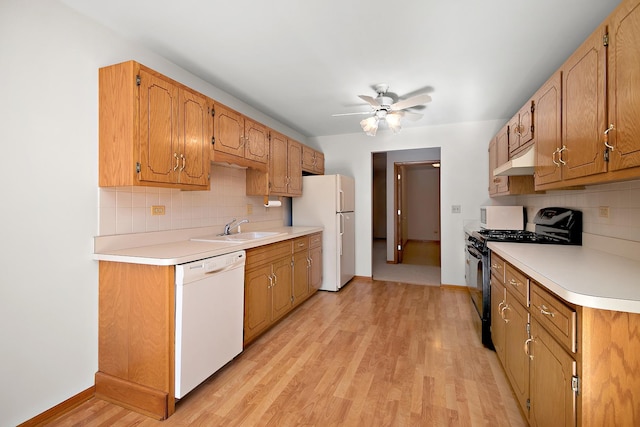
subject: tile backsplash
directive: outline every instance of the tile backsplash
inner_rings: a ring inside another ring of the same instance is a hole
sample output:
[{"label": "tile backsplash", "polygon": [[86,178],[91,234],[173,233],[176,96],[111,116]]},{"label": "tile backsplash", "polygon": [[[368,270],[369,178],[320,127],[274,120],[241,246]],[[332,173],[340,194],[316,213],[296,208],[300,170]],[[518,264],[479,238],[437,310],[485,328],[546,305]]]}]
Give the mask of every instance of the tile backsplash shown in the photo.
[{"label": "tile backsplash", "polygon": [[[583,232],[603,236],[640,242],[640,180],[632,181],[590,186],[580,190],[549,191],[543,194],[517,196],[515,204],[526,206],[529,224],[531,228],[534,216],[541,207],[565,207],[577,209],[583,212]],[[600,215],[600,207],[609,207],[609,217],[605,218]]]},{"label": "tile backsplash", "polygon": [[[256,229],[261,222],[279,222],[284,225],[286,210],[289,202],[285,198],[281,207],[264,208],[263,197],[246,196],[246,169],[222,166],[217,164],[212,164],[211,173],[211,186],[209,191],[184,191],[173,189],[150,187],[99,188],[99,236],[109,235],[172,230],[197,227],[220,226],[221,232],[224,224],[235,218],[239,220],[247,218],[251,221],[247,228]],[[165,206],[165,215],[152,215],[151,206]]]}]

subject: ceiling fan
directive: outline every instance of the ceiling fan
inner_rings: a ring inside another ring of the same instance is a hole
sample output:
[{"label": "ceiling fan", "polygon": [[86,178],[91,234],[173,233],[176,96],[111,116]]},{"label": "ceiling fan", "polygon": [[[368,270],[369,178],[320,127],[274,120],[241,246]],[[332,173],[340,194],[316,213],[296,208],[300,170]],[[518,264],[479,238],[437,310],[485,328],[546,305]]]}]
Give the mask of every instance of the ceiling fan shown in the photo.
[{"label": "ceiling fan", "polygon": [[389,86],[386,84],[378,84],[373,87],[377,94],[376,98],[365,95],[359,95],[359,97],[370,105],[373,110],[365,112],[360,112],[333,114],[334,117],[338,116],[359,115],[368,114],[370,117],[361,121],[360,124],[364,132],[370,136],[375,136],[380,121],[386,122],[390,129],[395,133],[401,131],[401,119],[404,117],[411,120],[417,120],[423,116],[421,114],[406,110],[431,102],[431,97],[427,94],[421,94],[413,96],[407,99],[395,101],[388,93]]}]

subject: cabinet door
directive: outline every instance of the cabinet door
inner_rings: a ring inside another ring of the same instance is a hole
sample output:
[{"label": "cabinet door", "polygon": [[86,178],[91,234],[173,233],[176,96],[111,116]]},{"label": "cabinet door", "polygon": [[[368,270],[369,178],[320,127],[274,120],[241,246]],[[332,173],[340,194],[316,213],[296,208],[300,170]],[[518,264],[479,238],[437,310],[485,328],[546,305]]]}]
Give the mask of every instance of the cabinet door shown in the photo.
[{"label": "cabinet door", "polygon": [[271,324],[272,311],[271,308],[271,285],[273,282],[271,265],[269,264],[246,272],[245,277],[245,305],[244,328],[244,341],[246,342],[256,336]]},{"label": "cabinet door", "polygon": [[310,265],[308,261],[308,251],[295,252],[293,259],[293,292],[294,304],[297,304],[305,299],[309,293],[309,271]]},{"label": "cabinet door", "polygon": [[[504,127],[498,134],[496,138],[496,167],[508,162],[509,158],[509,136],[507,127]],[[496,193],[506,193],[509,189],[508,181],[509,177],[505,176],[497,176],[493,178],[496,185]],[[493,170],[489,173],[493,174]]]},{"label": "cabinet door", "polygon": [[505,326],[505,359],[506,361],[505,370],[522,410],[527,414],[526,402],[529,397],[529,356],[525,353],[524,348],[525,343],[529,336],[527,329],[528,319],[528,312],[520,303],[513,298],[511,294],[507,290],[507,308],[505,311],[505,318],[507,322]]},{"label": "cabinet door", "polygon": [[269,147],[268,130],[266,126],[249,119],[245,118],[245,129],[244,133],[245,139],[245,144],[244,155],[246,159],[263,163],[267,163],[269,151]]},{"label": "cabinet door", "polygon": [[179,92],[176,86],[144,70],[140,70],[139,103],[139,119],[140,167],[139,180],[163,183],[172,183],[177,182],[177,171],[180,166],[180,162],[178,150],[178,126]]},{"label": "cabinet door", "polygon": [[576,372],[576,363],[546,331],[534,319],[531,324],[531,333],[533,340],[530,351],[532,355],[530,373],[530,425],[542,427],[572,427],[576,425],[576,397],[571,385],[572,377]]},{"label": "cabinet door", "polygon": [[272,289],[272,322],[280,318],[290,310],[292,303],[291,299],[292,295],[292,274],[291,257],[287,257],[274,262],[272,267],[274,279]]},{"label": "cabinet door", "polygon": [[315,169],[314,169],[317,174],[324,174],[325,167],[324,164],[324,154],[320,152],[315,152]]},{"label": "cabinet door", "polygon": [[563,143],[566,148],[562,153],[562,160],[567,163],[563,167],[563,179],[576,178],[606,172],[606,166],[604,158],[603,132],[606,128],[605,121],[606,94],[605,89],[606,51],[603,41],[606,27],[602,26],[595,31],[572,55],[565,63],[562,68],[562,111]]},{"label": "cabinet door", "polygon": [[287,140],[285,136],[275,132],[271,132],[270,151],[270,165],[269,172],[270,194],[285,195],[287,194],[287,175],[288,171],[287,158],[288,147],[287,144]]},{"label": "cabinet door", "polygon": [[217,104],[214,121],[214,133],[215,137],[214,150],[244,158],[244,120],[242,115],[221,105]]},{"label": "cabinet door", "polygon": [[534,120],[533,101],[529,101],[519,112],[519,126],[518,130],[520,141],[520,147],[527,145],[534,137],[534,127],[533,129]]},{"label": "cabinet door", "polygon": [[536,151],[535,184],[540,185],[560,181],[562,176],[561,173],[560,163],[557,159],[557,151],[562,147],[561,132],[561,72],[557,71],[534,95],[535,111],[536,135]]},{"label": "cabinet door", "polygon": [[288,142],[287,154],[288,172],[288,184],[287,193],[291,196],[300,196],[302,193],[302,148],[301,144],[290,139]]},{"label": "cabinet door", "polygon": [[322,284],[322,246],[318,247],[314,247],[309,250],[309,257],[311,265],[310,270],[310,292],[314,292],[320,288]]},{"label": "cabinet door", "polygon": [[[518,149],[520,145],[520,141],[519,126],[520,128],[519,114],[516,114],[508,123],[508,153],[511,153]],[[502,164],[503,163],[499,163],[498,166]]]},{"label": "cabinet door", "polygon": [[307,146],[302,146],[302,166],[303,170],[310,172],[314,172],[315,161],[314,163],[315,157],[315,150]]},{"label": "cabinet door", "polygon": [[211,107],[207,104],[207,99],[203,96],[181,88],[180,93],[180,133],[179,138],[180,172],[179,179],[181,183],[203,185],[207,185],[210,166],[210,153],[209,144],[212,134],[212,124]]},{"label": "cabinet door", "polygon": [[609,26],[608,67],[607,73],[609,102],[608,107],[609,123],[614,125],[614,130],[609,133],[609,144],[615,147],[609,154],[610,158],[609,170],[617,170],[640,166],[640,109],[640,67],[638,61],[640,54],[640,2],[636,1],[623,2],[612,15]]},{"label": "cabinet door", "polygon": [[505,287],[492,275],[491,280],[491,334],[494,347],[498,357],[504,367],[505,365],[505,326],[506,324],[502,317],[502,309],[505,305],[506,295]]}]

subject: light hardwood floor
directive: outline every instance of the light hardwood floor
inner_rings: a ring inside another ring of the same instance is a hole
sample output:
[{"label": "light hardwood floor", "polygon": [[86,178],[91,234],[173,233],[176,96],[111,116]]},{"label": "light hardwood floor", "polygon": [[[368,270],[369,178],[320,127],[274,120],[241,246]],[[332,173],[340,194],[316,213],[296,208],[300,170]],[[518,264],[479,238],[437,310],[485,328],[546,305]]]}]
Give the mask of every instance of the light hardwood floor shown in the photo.
[{"label": "light hardwood floor", "polygon": [[338,293],[319,292],[280,323],[246,349],[243,353],[177,404],[176,413],[167,420],[160,422],[97,399],[92,399],[50,424],[56,426],[365,426],[521,426],[525,424],[494,352],[483,348],[472,321],[472,309],[467,291],[448,288],[403,284],[356,278]]}]

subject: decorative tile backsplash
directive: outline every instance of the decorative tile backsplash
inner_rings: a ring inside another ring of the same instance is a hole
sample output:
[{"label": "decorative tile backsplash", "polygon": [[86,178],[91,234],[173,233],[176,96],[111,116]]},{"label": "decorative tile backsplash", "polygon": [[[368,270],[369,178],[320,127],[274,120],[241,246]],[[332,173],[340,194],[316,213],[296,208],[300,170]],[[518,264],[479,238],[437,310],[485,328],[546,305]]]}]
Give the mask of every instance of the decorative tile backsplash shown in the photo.
[{"label": "decorative tile backsplash", "polygon": [[[211,174],[211,191],[188,191],[151,187],[134,187],[100,188],[99,203],[99,236],[109,235],[172,230],[197,227],[217,226],[221,228],[233,218],[250,220],[250,228],[259,228],[256,223],[271,221],[280,221],[284,224],[286,204],[283,200],[283,207],[263,207],[263,197],[246,196],[246,169],[227,167],[212,163]],[[152,215],[152,206],[165,206],[165,215]]]},{"label": "decorative tile backsplash", "polygon": [[[640,180],[591,186],[579,190],[548,191],[544,194],[517,196],[515,204],[526,206],[528,219],[530,227],[537,210],[544,207],[565,207],[577,209],[583,212],[583,232],[592,234],[640,242]],[[608,208],[609,218],[601,216],[601,207]]]}]

